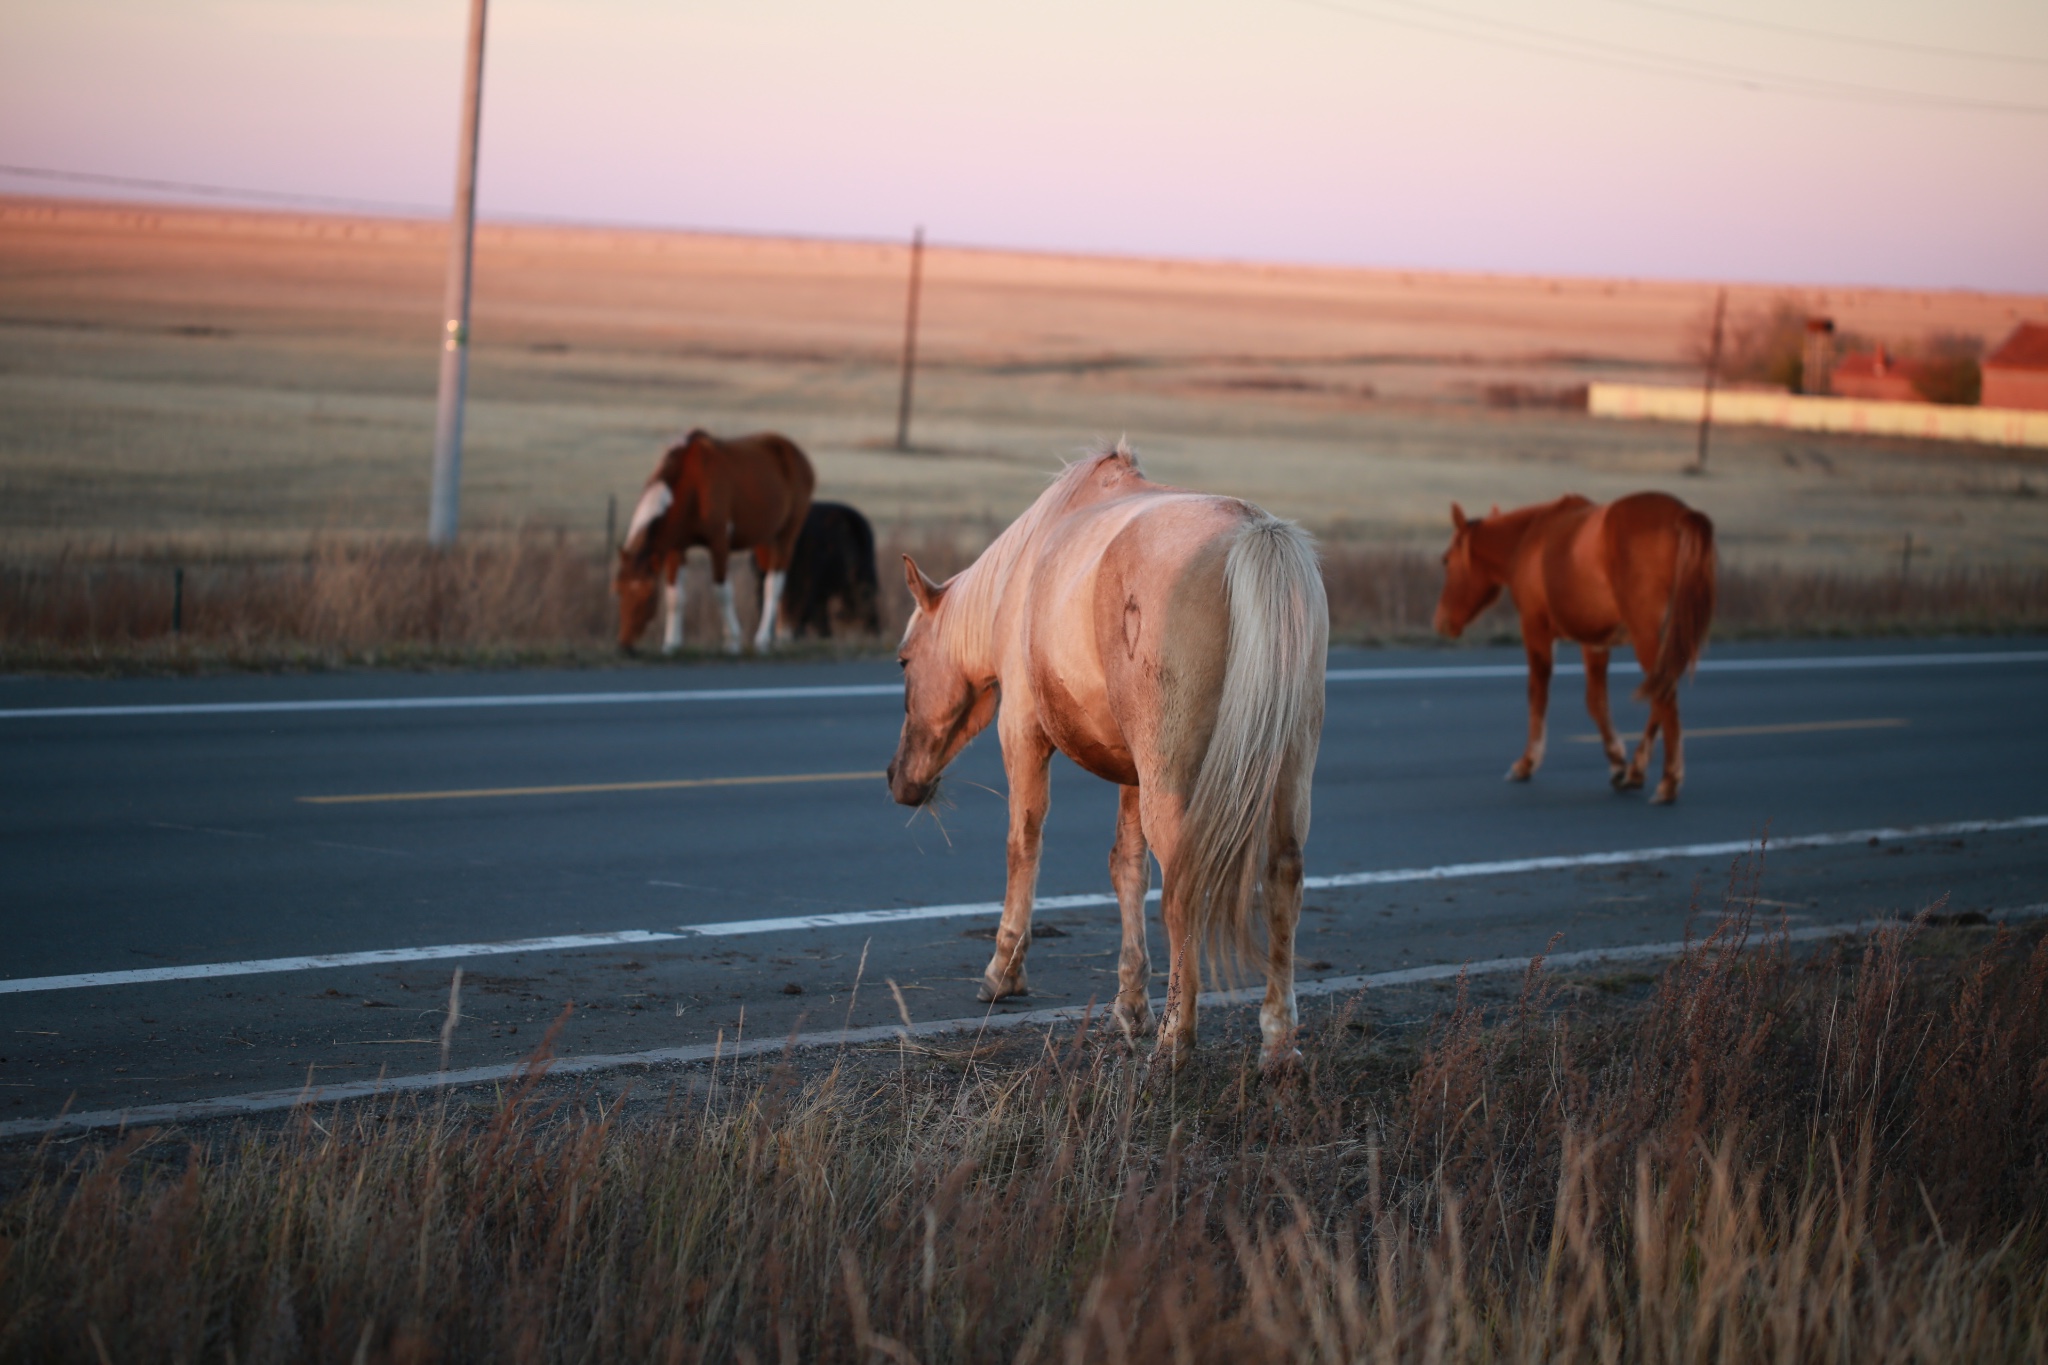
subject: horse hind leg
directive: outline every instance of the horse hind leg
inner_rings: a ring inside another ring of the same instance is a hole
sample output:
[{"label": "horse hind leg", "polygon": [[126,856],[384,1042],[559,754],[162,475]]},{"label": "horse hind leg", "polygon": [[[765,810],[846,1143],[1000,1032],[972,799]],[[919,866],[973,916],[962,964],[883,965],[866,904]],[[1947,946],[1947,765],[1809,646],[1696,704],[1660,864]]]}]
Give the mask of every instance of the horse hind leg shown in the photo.
[{"label": "horse hind leg", "polygon": [[784,577],[781,571],[771,570],[764,577],[763,595],[760,624],[754,640],[755,650],[763,652],[773,649],[779,638],[779,613]]},{"label": "horse hind leg", "polygon": [[1155,787],[1140,787],[1140,801],[1144,833],[1162,868],[1162,916],[1167,940],[1168,970],[1165,1006],[1158,1025],[1159,1035],[1154,1054],[1156,1071],[1174,1072],[1191,1060],[1195,1051],[1198,999],[1201,987],[1199,946],[1195,940],[1193,918],[1178,870],[1182,848],[1179,829],[1184,815],[1177,798],[1154,795]]},{"label": "horse hind leg", "polygon": [[1614,779],[1614,786],[1619,790],[1637,790],[1644,785],[1653,744],[1660,728],[1660,710],[1654,704],[1644,734],[1622,773]]},{"label": "horse hind leg", "polygon": [[1297,1043],[1299,1023],[1295,992],[1295,942],[1303,894],[1304,868],[1301,834],[1286,809],[1275,811],[1274,827],[1264,871],[1263,886],[1267,923],[1267,986],[1260,1013],[1262,1071],[1271,1075],[1290,1070],[1301,1058]]},{"label": "horse hind leg", "polygon": [[1149,887],[1149,857],[1140,817],[1140,789],[1133,785],[1120,786],[1116,837],[1109,859],[1111,880],[1117,896],[1122,926],[1122,943],[1119,961],[1119,988],[1114,1017],[1128,1041],[1152,1034],[1156,1026],[1150,999],[1151,968],[1144,911]]},{"label": "horse hind leg", "polygon": [[[1664,764],[1662,776],[1650,800],[1653,805],[1674,804],[1684,776],[1683,743],[1675,693],[1656,702],[1653,707],[1653,716],[1661,716],[1657,726],[1663,734]],[[1647,765],[1647,745],[1643,761]]]},{"label": "horse hind leg", "polygon": [[761,571],[762,585],[761,613],[754,641],[755,652],[766,652],[772,649],[779,636],[779,614],[785,576],[784,571],[770,567],[773,562],[772,549],[763,546],[755,555],[757,566]]}]

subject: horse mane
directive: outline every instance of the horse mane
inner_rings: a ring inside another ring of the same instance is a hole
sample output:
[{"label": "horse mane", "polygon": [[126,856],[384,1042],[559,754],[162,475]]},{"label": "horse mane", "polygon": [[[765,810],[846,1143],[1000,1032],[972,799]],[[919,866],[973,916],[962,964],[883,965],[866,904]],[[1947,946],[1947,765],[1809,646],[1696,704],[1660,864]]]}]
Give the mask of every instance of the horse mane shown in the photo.
[{"label": "horse mane", "polygon": [[988,667],[992,662],[994,624],[1000,605],[1027,552],[1049,522],[1065,511],[1074,494],[1106,461],[1119,460],[1130,473],[1144,477],[1136,454],[1122,437],[1112,446],[1065,464],[1047,489],[968,566],[950,581],[943,599],[941,633],[955,662],[968,671]]}]

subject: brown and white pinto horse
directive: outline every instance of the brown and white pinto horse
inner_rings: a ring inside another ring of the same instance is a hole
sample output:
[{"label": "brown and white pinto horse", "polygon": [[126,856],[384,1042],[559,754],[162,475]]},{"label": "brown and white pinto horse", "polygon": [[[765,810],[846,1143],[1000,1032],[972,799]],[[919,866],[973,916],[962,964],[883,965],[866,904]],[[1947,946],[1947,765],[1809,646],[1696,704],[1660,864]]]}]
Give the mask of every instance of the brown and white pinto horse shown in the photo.
[{"label": "brown and white pinto horse", "polygon": [[[1671,496],[1655,492],[1632,495],[1601,506],[1573,494],[1545,504],[1470,519],[1453,503],[1454,537],[1444,557],[1446,580],[1435,618],[1436,630],[1454,638],[1507,587],[1519,615],[1528,663],[1529,734],[1525,752],[1509,769],[1508,780],[1527,781],[1541,764],[1545,750],[1547,701],[1556,640],[1580,644],[1586,669],[1586,704],[1600,734],[1616,789],[1642,787],[1654,738],[1664,735],[1664,769],[1651,802],[1672,803],[1685,774],[1676,687],[1697,662],[1714,610],[1716,558],[1711,520]],[[1609,650],[1625,640],[1632,644],[1645,678],[1635,694],[1652,707],[1647,729],[1631,759],[1611,726],[1607,682]]]},{"label": "brown and white pinto horse", "polygon": [[1171,1066],[1192,1055],[1203,948],[1250,946],[1255,909],[1263,907],[1266,935],[1262,1062],[1271,1069],[1296,1057],[1293,961],[1313,773],[1321,731],[1328,622],[1325,595],[1311,542],[1300,529],[1238,499],[1197,494],[1150,483],[1123,444],[1074,464],[968,568],[943,585],[933,583],[905,556],[906,579],[916,605],[899,652],[905,675],[905,723],[887,778],[896,801],[915,806],[932,800],[943,767],[994,718],[1009,786],[1008,870],[1004,909],[980,994],[985,1001],[1027,993],[1025,966],[1053,750],[1121,788],[1110,871],[1124,926],[1115,1016],[1130,1037],[1152,1030],[1145,915],[1151,852],[1160,861],[1170,974],[1158,1053]]},{"label": "brown and white pinto horse", "polygon": [[816,479],[807,457],[792,441],[774,433],[760,433],[725,441],[697,429],[668,450],[640,496],[620,551],[614,584],[620,611],[619,648],[629,652],[654,615],[657,588],[661,589],[667,613],[663,651],[674,654],[682,645],[683,603],[681,568],[689,548],[708,547],[727,653],[738,653],[740,629],[727,572],[732,549],[751,549],[762,577],[763,603],[754,647],[764,651],[775,643],[782,583],[811,501]]}]

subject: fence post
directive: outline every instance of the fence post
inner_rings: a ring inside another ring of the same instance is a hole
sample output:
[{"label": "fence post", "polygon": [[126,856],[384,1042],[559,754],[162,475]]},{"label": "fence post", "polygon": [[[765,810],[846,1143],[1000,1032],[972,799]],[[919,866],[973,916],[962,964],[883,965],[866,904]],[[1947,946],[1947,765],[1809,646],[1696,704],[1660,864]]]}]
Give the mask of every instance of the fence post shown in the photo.
[{"label": "fence post", "polygon": [[910,449],[909,436],[923,249],[922,225],[915,229],[911,250],[910,273],[907,304],[897,433],[895,449],[906,452]]},{"label": "fence post", "polygon": [[182,634],[182,611],[184,571],[181,565],[173,568],[173,595],[171,629],[174,636]]}]

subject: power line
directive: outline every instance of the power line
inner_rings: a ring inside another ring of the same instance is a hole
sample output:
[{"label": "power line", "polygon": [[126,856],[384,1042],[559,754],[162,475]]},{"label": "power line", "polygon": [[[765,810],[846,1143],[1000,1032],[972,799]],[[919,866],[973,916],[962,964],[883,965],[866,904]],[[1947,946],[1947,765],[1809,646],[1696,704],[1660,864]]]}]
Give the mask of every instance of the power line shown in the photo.
[{"label": "power line", "polygon": [[146,189],[208,197],[254,200],[275,203],[440,215],[446,207],[403,202],[314,194],[305,194],[38,167],[0,164],[0,174],[61,182],[105,185],[113,187]]},{"label": "power line", "polygon": [[1293,0],[1297,4],[1354,18],[1582,63],[1681,78],[1730,87],[1853,102],[2048,117],[2048,106],[2018,104],[1780,74],[1605,42],[1404,0],[1375,0],[1456,23],[1504,30],[1522,37],[1506,36],[1362,9],[1328,0]]},{"label": "power line", "polygon": [[2048,58],[1955,48],[1830,31],[1733,16],[1651,0],[1608,0],[1613,4],[1731,26],[1778,33],[1810,39],[1920,55],[2032,66],[2048,66]]}]

